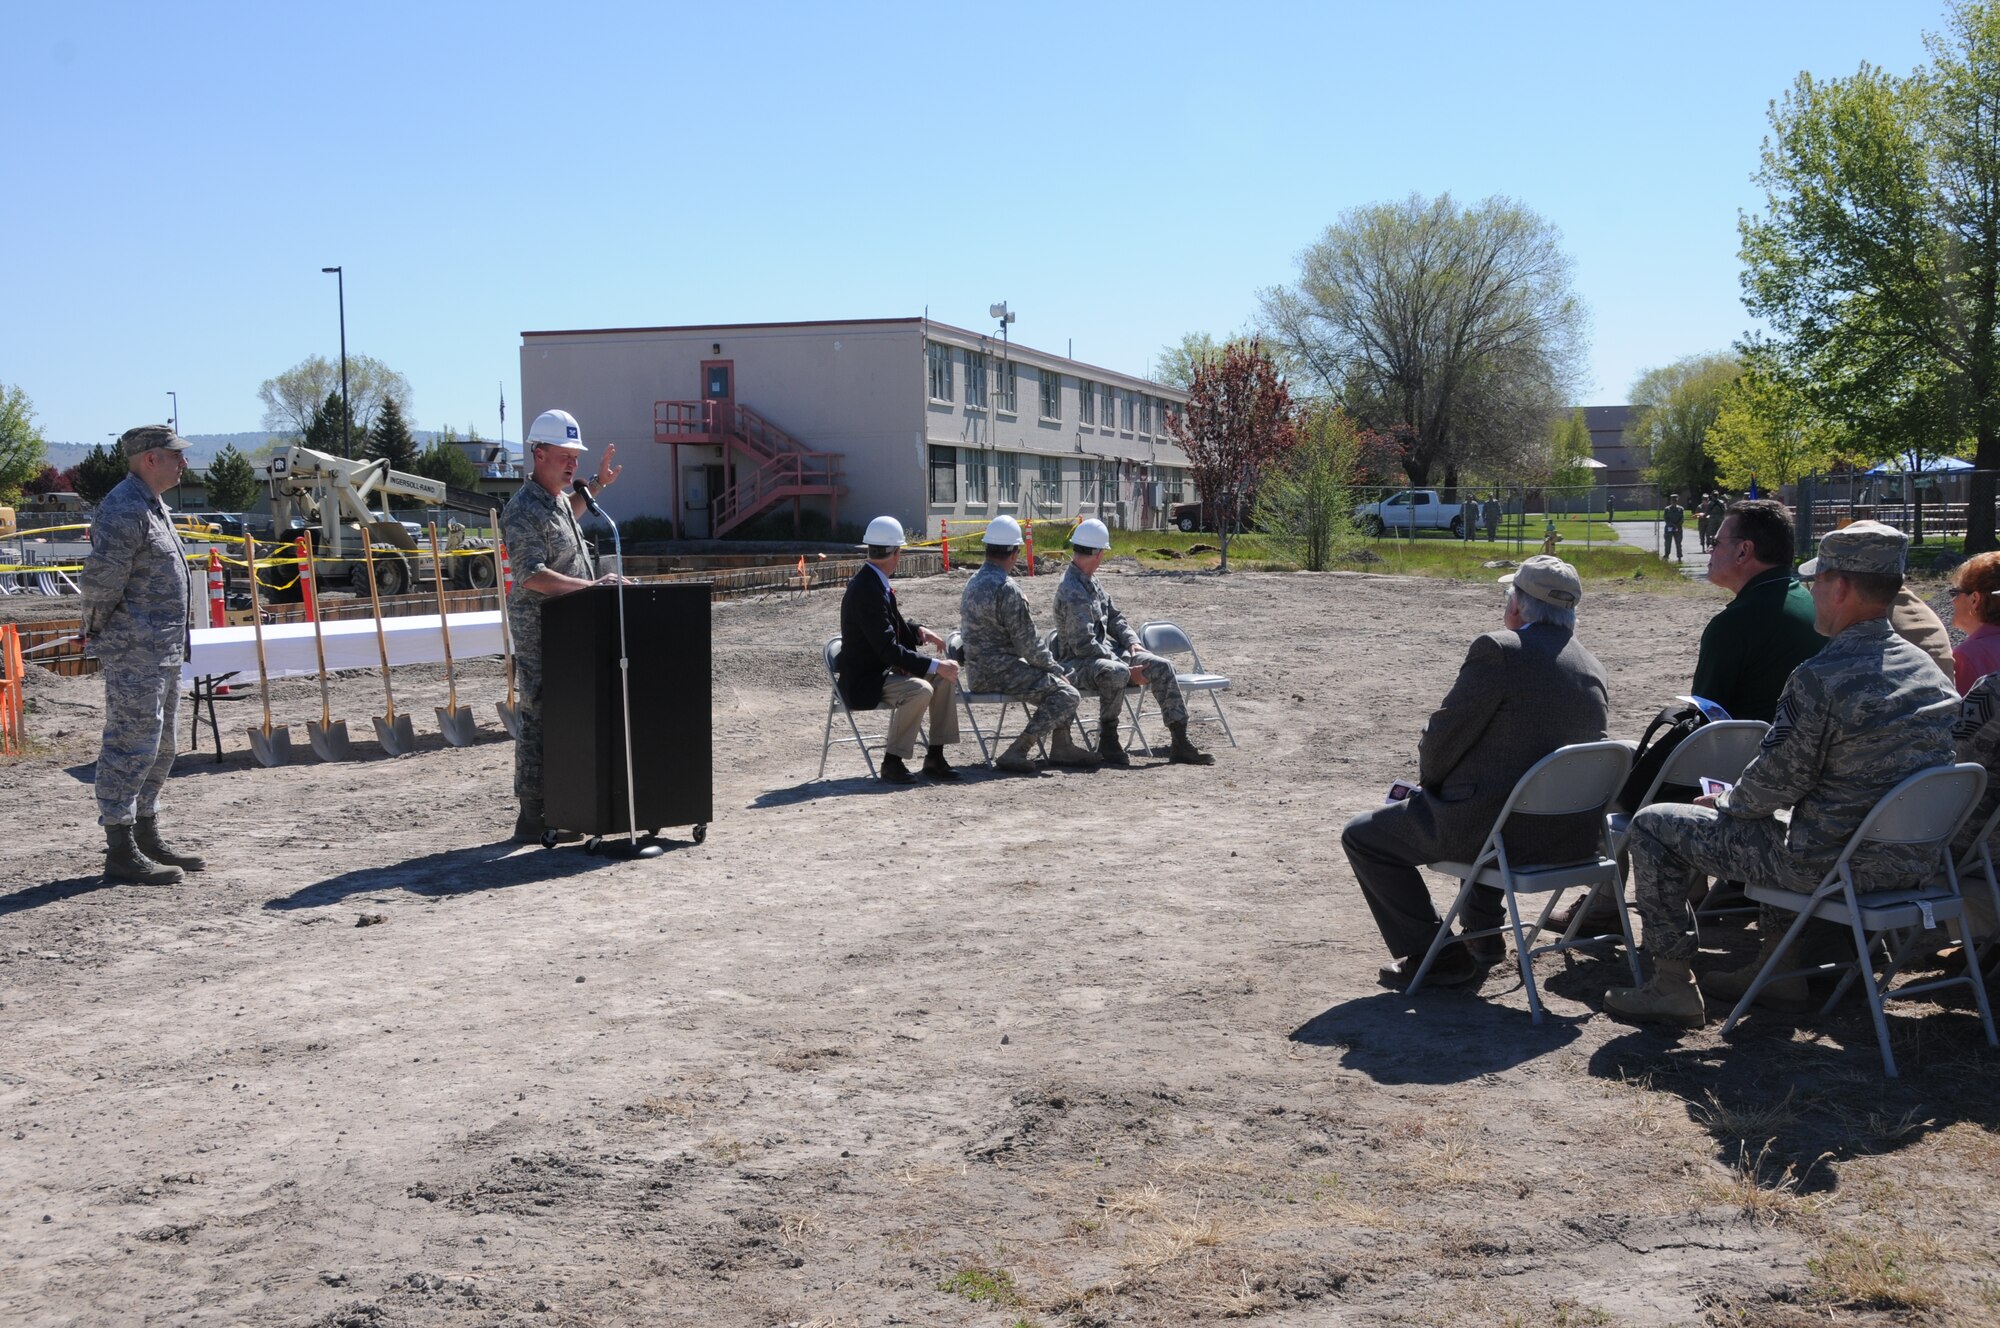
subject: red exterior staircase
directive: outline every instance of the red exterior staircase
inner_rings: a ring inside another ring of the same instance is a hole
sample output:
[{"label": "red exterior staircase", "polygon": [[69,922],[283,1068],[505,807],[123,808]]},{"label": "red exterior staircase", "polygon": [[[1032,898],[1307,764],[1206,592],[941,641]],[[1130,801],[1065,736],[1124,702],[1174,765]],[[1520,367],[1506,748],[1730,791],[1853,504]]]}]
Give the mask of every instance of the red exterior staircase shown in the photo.
[{"label": "red exterior staircase", "polygon": [[785,500],[792,500],[795,530],[798,526],[801,498],[828,497],[833,525],[837,525],[838,497],[844,492],[840,465],[843,454],[814,451],[748,407],[726,400],[663,400],[655,402],[655,443],[718,447],[724,448],[726,483],[710,502],[710,538],[719,538]]}]

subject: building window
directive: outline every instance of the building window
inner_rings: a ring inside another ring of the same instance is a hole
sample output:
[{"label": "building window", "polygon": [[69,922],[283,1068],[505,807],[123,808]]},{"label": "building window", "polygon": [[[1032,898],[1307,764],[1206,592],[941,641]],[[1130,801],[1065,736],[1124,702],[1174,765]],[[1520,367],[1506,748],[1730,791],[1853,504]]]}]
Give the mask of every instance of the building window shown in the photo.
[{"label": "building window", "polygon": [[1096,398],[1094,385],[1087,381],[1079,380],[1079,423],[1083,425],[1094,425],[1096,417]]},{"label": "building window", "polygon": [[966,354],[967,374],[966,404],[968,408],[984,409],[987,404],[986,356],[982,353],[968,350]]},{"label": "building window", "polygon": [[967,506],[984,505],[987,501],[987,479],[986,456],[985,450],[965,449],[965,498]]},{"label": "building window", "polygon": [[951,347],[930,341],[926,347],[928,372],[929,396],[933,400],[950,402],[953,398],[953,377]]},{"label": "building window", "polygon": [[997,459],[998,469],[998,499],[1000,503],[1010,505],[1017,504],[1019,500],[1019,458],[1015,453],[1000,453]]},{"label": "building window", "polygon": [[1116,414],[1116,399],[1114,389],[1107,385],[1103,391],[1101,422],[1101,427],[1107,432],[1115,430],[1117,421]]},{"label": "building window", "polygon": [[1098,499],[1098,465],[1093,461],[1086,459],[1080,466],[1080,502],[1086,506],[1096,505]]},{"label": "building window", "polygon": [[1040,417],[1044,419],[1057,420],[1061,418],[1061,375],[1053,370],[1043,369],[1039,372],[1040,384]]},{"label": "building window", "polygon": [[1039,459],[1038,505],[1045,510],[1059,513],[1063,511],[1061,487],[1062,483],[1062,463],[1060,458],[1044,456]]},{"label": "building window", "polygon": [[1170,505],[1183,502],[1185,470],[1177,467],[1168,467],[1165,473],[1165,502]]},{"label": "building window", "polygon": [[1133,394],[1127,393],[1122,399],[1121,431],[1128,434],[1134,432],[1135,399]]},{"label": "building window", "polygon": [[1000,395],[998,405],[998,410],[1011,414],[1018,414],[1018,367],[1015,362],[1008,360],[1000,363],[997,374]]},{"label": "building window", "polygon": [[1157,430],[1161,435],[1171,437],[1172,433],[1172,403],[1162,400],[1158,405]]},{"label": "building window", "polygon": [[931,445],[929,449],[930,493],[931,503],[957,505],[957,460],[955,447]]},{"label": "building window", "polygon": [[1121,494],[1118,463],[1111,460],[1101,462],[1102,473],[1103,500],[1108,505],[1114,505],[1120,500]]},{"label": "building window", "polygon": [[1152,431],[1152,399],[1141,395],[1138,399],[1137,408],[1138,431],[1141,436],[1149,436]]}]

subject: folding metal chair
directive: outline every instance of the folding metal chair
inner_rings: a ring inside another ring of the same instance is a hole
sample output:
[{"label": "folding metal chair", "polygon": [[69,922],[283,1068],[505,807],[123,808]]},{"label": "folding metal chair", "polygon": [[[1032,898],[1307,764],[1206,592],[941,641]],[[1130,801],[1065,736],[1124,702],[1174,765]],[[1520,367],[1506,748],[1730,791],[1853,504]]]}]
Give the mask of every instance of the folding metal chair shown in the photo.
[{"label": "folding metal chair", "polygon": [[[1734,783],[1757,753],[1770,726],[1762,721],[1732,720],[1709,723],[1693,731],[1667,758],[1638,804],[1641,809],[1653,803],[1664,785],[1696,786],[1702,777]],[[1632,815],[1614,812],[1607,817],[1609,839],[1623,875],[1629,880],[1629,855],[1627,850]],[[1697,918],[1717,917],[1727,913],[1755,911],[1748,907],[1697,909]]]},{"label": "folding metal chair", "polygon": [[[1433,862],[1428,868],[1460,879],[1460,889],[1407,990],[1417,992],[1440,951],[1448,943],[1511,932],[1534,1024],[1541,1023],[1542,1009],[1532,970],[1533,960],[1543,954],[1567,951],[1587,942],[1567,937],[1531,949],[1527,939],[1544,931],[1547,918],[1569,888],[1588,886],[1590,891],[1576,915],[1581,918],[1599,897],[1614,902],[1635,986],[1642,980],[1616,860],[1612,852],[1604,813],[1629,773],[1633,749],[1623,742],[1607,741],[1562,747],[1539,761],[1517,781],[1474,862]],[[1564,864],[1516,866],[1509,857],[1503,834],[1515,815],[1565,816],[1595,814],[1600,825],[1600,851],[1591,859]],[[1453,937],[1450,929],[1477,887],[1498,887],[1503,893],[1509,923]],[[1530,933],[1522,927],[1517,895],[1546,893],[1549,897]]]},{"label": "folding metal chair", "polygon": [[[1963,918],[1963,896],[1949,846],[1984,790],[1987,778],[1984,767],[1970,763],[1930,768],[1909,776],[1883,795],[1860,824],[1818,886],[1808,893],[1752,882],[1746,890],[1751,899],[1796,913],[1795,920],[1719,1031],[1726,1036],[1772,980],[1824,971],[1830,965],[1780,970],[1780,964],[1810,918],[1848,924],[1856,945],[1856,960],[1820,1012],[1828,1013],[1857,975],[1864,984],[1887,1078],[1898,1077],[1885,1014],[1886,1002],[1961,984],[1972,986],[1988,1044],[2000,1046],[1980,968],[1975,938],[1965,931],[1966,971],[1961,975],[1907,984],[1891,991],[1889,986],[1914,937],[1904,937],[1888,948],[1883,975],[1875,976],[1872,936],[1933,930],[1941,923]],[[1850,859],[1867,844],[1892,844],[1931,850],[1944,881],[1909,890],[1857,892]]]},{"label": "folding metal chair", "polygon": [[[1146,691],[1145,685],[1128,683],[1122,698],[1131,733],[1124,738],[1123,745],[1129,752],[1136,741],[1141,752],[1151,752],[1151,745],[1141,726],[1135,694]],[[1084,696],[1075,721],[1076,726],[1090,748],[1095,752],[1098,741],[1097,697],[1094,692]],[[1052,630],[1044,634],[1043,645],[1054,656],[1058,633]]]},{"label": "folding metal chair", "polygon": [[[1233,748],[1237,746],[1219,698],[1221,692],[1229,689],[1231,684],[1228,676],[1206,672],[1197,650],[1184,630],[1171,621],[1160,620],[1143,623],[1139,630],[1141,644],[1147,652],[1170,659],[1182,653],[1191,657],[1195,672],[1183,673],[1176,669],[1176,681],[1183,694],[1204,693],[1210,698],[1215,710],[1214,722],[1219,723]],[[1141,693],[1135,713],[1135,727],[1150,695],[1149,689]],[[1204,717],[1198,719],[1190,710],[1190,721],[1211,722]]]},{"label": "folding metal chair", "polygon": [[[975,693],[968,688],[968,672],[964,668],[964,647],[961,633],[953,630],[947,638],[946,656],[961,663],[957,684],[959,700],[967,722],[981,750],[983,764],[992,765],[996,751],[1001,750],[1000,742],[1008,712],[1016,704],[1027,710],[1026,702],[999,692]],[[999,706],[1000,713],[989,736],[980,726],[974,706]]]},{"label": "folding metal chair", "polygon": [[[837,684],[836,661],[842,647],[843,637],[835,634],[823,646],[823,661],[830,688],[830,697],[824,730],[821,762],[817,779],[824,779],[829,751],[833,745],[855,745],[860,749],[868,766],[871,779],[878,773],[871,751],[886,747],[887,734],[864,736],[853,714],[841,695]],[[836,711],[846,718],[853,736],[842,738],[833,737],[833,724]],[[920,727],[920,742],[923,731]]]}]

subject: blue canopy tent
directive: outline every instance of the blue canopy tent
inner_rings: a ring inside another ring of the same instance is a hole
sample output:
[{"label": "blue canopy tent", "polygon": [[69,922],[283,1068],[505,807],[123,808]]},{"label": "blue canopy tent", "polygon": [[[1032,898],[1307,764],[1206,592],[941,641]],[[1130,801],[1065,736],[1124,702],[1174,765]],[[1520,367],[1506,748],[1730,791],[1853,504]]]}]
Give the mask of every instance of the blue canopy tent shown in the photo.
[{"label": "blue canopy tent", "polygon": [[[1973,464],[1955,457],[1938,457],[1925,460],[1917,473],[1928,474],[1953,473],[1974,470]],[[1912,473],[1907,465],[1884,462],[1863,473],[1871,476],[1898,475]]]}]

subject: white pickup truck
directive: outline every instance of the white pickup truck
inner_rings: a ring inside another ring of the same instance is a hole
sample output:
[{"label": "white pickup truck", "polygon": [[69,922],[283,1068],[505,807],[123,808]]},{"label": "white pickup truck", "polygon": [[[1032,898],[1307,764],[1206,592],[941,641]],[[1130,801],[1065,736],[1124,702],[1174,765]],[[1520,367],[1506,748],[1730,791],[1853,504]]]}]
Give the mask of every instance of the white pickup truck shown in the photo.
[{"label": "white pickup truck", "polygon": [[1449,530],[1454,538],[1464,537],[1462,504],[1444,503],[1436,490],[1418,489],[1397,492],[1382,502],[1363,504],[1354,509],[1353,520],[1371,536],[1379,536],[1390,530],[1411,533],[1427,530]]}]

